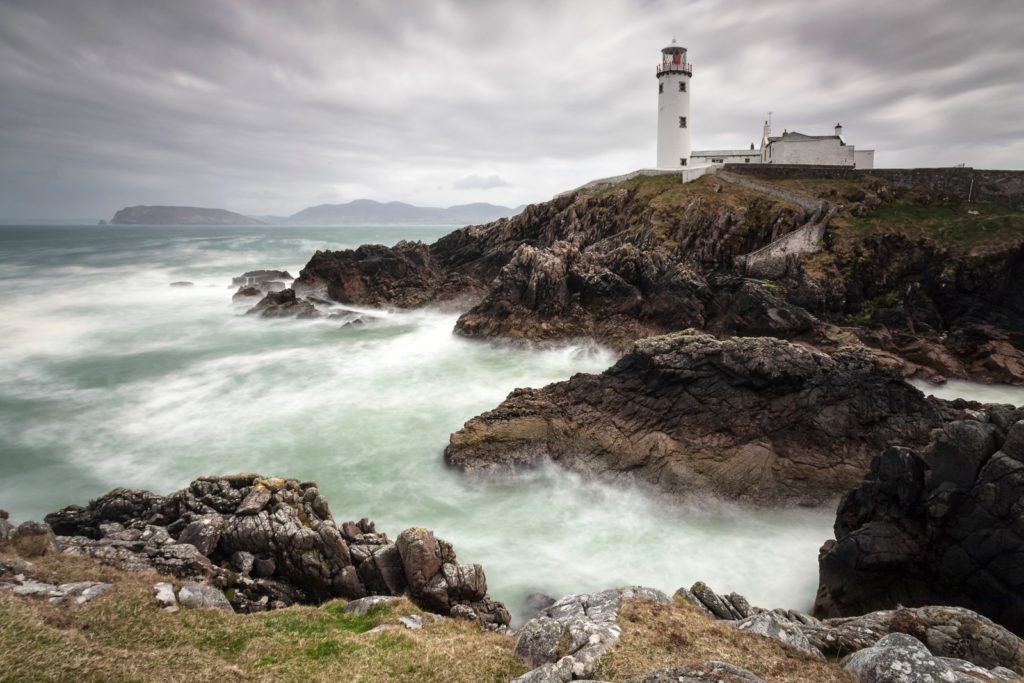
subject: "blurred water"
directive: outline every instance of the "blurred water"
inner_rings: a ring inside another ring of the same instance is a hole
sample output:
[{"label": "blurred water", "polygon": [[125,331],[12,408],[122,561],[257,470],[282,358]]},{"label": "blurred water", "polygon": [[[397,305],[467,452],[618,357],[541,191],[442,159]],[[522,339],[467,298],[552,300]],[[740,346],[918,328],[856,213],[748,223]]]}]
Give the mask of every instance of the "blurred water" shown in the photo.
[{"label": "blurred water", "polygon": [[[37,518],[68,503],[81,503],[116,486],[142,487],[166,494],[200,475],[252,471],[318,480],[338,521],[368,516],[392,536],[409,525],[427,526],[454,544],[461,560],[482,563],[493,595],[516,608],[527,592],[568,593],[637,582],[670,591],[703,578],[719,591],[739,591],[760,606],[809,608],[817,585],[817,548],[831,533],[834,508],[755,511],[706,498],[670,504],[637,491],[586,481],[552,467],[513,483],[473,483],[446,469],[441,456],[449,434],[475,415],[498,404],[515,387],[544,385],[582,371],[598,372],[614,361],[610,353],[573,347],[534,352],[465,340],[451,334],[456,315],[437,311],[377,312],[381,320],[361,327],[341,327],[337,321],[265,320],[244,316],[245,306],[231,304],[230,278],[252,268],[286,268],[295,275],[314,250],[410,239],[434,240],[449,227],[0,227],[0,490],[0,505],[18,519]],[[194,288],[171,288],[170,281],[192,280]]]}]

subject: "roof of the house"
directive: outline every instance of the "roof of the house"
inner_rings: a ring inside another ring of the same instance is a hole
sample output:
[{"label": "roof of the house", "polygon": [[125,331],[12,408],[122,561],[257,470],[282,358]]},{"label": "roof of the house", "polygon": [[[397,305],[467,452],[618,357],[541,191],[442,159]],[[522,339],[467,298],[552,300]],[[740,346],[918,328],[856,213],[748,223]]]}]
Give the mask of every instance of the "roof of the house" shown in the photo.
[{"label": "roof of the house", "polygon": [[799,142],[819,140],[834,139],[842,140],[841,136],[833,135],[808,135],[797,132],[786,132],[781,136],[768,137],[768,141],[771,142],[782,140],[789,142]]}]

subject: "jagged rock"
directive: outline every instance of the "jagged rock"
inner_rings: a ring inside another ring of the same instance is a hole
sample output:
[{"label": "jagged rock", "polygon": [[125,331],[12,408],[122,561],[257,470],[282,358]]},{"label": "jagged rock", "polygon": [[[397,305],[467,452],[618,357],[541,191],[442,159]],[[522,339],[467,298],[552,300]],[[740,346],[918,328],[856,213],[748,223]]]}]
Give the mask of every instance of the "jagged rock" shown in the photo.
[{"label": "jagged rock", "polygon": [[242,275],[232,279],[232,286],[243,286],[261,285],[269,282],[283,280],[289,280],[294,279],[288,271],[278,270],[256,270],[247,272]]},{"label": "jagged rock", "polygon": [[188,543],[194,545],[200,553],[206,556],[210,555],[217,547],[224,524],[223,518],[218,514],[211,514],[201,516],[188,524],[177,538],[180,543]]},{"label": "jagged rock", "polygon": [[57,553],[58,549],[56,544],[54,532],[48,524],[31,521],[25,521],[14,530],[10,541],[16,552],[23,557],[34,557],[53,554]]},{"label": "jagged rock", "polygon": [[670,600],[663,592],[648,588],[634,587],[609,590],[591,594],[570,595],[562,598],[522,626],[516,641],[515,654],[533,670],[514,680],[518,683],[541,681],[564,681],[587,678],[592,673],[598,661],[618,640],[622,630],[616,623],[622,599],[638,598],[652,600],[664,604]]},{"label": "jagged rock", "polygon": [[643,251],[628,243],[608,252],[582,251],[567,242],[557,242],[543,250],[523,243],[501,270],[484,301],[459,318],[455,330],[464,336],[520,338],[536,341],[591,337],[617,348],[626,349],[636,338],[704,324],[706,302],[711,296],[706,282],[696,273],[658,251]]},{"label": "jagged rock", "polygon": [[642,340],[614,366],[600,375],[581,374],[541,389],[515,389],[500,406],[473,419],[452,436],[444,455],[449,464],[472,474],[505,474],[532,467],[550,458],[564,467],[618,481],[639,479],[674,495],[696,490],[761,502],[777,501],[818,503],[860,482],[873,455],[892,442],[921,446],[944,420],[935,402],[904,382],[897,367],[885,366],[864,349],[844,348],[828,355],[770,338],[737,338],[721,341],[691,330]]},{"label": "jagged rock", "polygon": [[[1024,410],[1010,411],[992,422],[960,421],[947,425],[925,449],[917,451],[892,446],[872,461],[870,475],[840,503],[835,526],[836,540],[826,542],[819,555],[820,577],[815,609],[817,617],[856,614],[892,605],[958,604],[986,615],[1020,634],[1024,634],[1024,510],[1020,504],[1024,491]],[[1003,429],[1008,413],[1020,420]]]},{"label": "jagged rock", "polygon": [[703,581],[698,581],[690,588],[690,592],[718,619],[729,620],[739,618],[739,614],[734,614],[725,601],[712,590]]},{"label": "jagged rock", "polygon": [[289,288],[276,292],[270,292],[253,307],[247,311],[248,316],[257,314],[265,318],[290,317],[307,318],[319,317],[320,313],[312,303],[304,299],[299,299],[293,289]]},{"label": "jagged rock", "polygon": [[371,594],[402,595],[407,589],[407,576],[417,577],[417,589],[409,592],[419,606],[446,615],[465,608],[488,629],[507,625],[511,618],[505,606],[487,597],[485,572],[477,565],[458,564],[453,547],[424,529],[409,529],[400,536],[410,565],[404,565],[399,543],[392,543],[365,518],[358,523],[348,522],[339,530],[315,482],[241,474],[196,479],[188,487],[164,497],[145,492],[116,489],[85,506],[72,506],[46,516],[63,530],[77,535],[57,537],[62,553],[84,555],[129,571],[153,570],[231,590],[231,603],[238,611],[261,611],[298,603],[317,603],[337,597],[355,600]]},{"label": "jagged rock", "polygon": [[1024,641],[1005,628],[970,610],[958,607],[928,606],[878,611],[855,617],[824,619],[817,625],[798,624],[811,643],[829,657],[842,656],[871,646],[890,633],[905,633],[921,640],[935,656],[962,659],[988,669],[1003,667],[1024,674]]},{"label": "jagged rock", "polygon": [[182,607],[190,609],[216,609],[224,611],[232,611],[231,605],[222,591],[208,584],[194,583],[185,583],[178,593],[178,602]]},{"label": "jagged rock", "polygon": [[824,654],[811,644],[798,625],[772,612],[766,611],[731,623],[731,625],[739,630],[774,639],[813,657],[824,660]]},{"label": "jagged rock", "polygon": [[643,676],[627,679],[629,683],[765,683],[762,679],[749,671],[725,662],[711,660],[697,667],[687,666],[681,666],[653,671]]}]

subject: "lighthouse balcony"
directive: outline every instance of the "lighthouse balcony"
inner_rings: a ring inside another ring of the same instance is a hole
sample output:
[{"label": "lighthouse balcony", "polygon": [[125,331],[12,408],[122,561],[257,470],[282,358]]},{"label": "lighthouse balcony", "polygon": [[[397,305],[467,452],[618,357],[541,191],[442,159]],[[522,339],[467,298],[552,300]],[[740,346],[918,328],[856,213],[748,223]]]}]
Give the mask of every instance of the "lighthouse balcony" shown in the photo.
[{"label": "lighthouse balcony", "polygon": [[688,63],[664,63],[657,66],[657,77],[673,73],[680,73],[688,76],[692,76],[692,65]]}]

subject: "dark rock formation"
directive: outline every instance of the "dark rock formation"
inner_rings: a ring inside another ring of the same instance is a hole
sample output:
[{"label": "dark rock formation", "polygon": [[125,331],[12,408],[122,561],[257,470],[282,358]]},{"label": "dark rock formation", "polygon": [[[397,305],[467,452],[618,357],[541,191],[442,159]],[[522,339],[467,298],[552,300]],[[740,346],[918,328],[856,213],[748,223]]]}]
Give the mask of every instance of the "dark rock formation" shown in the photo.
[{"label": "dark rock formation", "polygon": [[[163,497],[148,492],[116,489],[85,506],[70,506],[45,517],[58,533],[57,542],[63,553],[85,555],[126,570],[138,571],[151,569],[228,590],[235,611],[258,611],[299,602],[314,603],[337,597],[353,599],[375,594],[400,595],[406,592],[425,609],[446,615],[462,614],[479,620],[484,626],[497,627],[509,623],[509,611],[487,596],[486,580],[481,566],[458,564],[453,547],[424,529],[408,529],[393,543],[366,519],[337,526],[315,483],[243,474],[199,479],[185,489]],[[210,604],[209,591],[194,591],[197,601]]]},{"label": "dark rock formation", "polygon": [[125,207],[116,212],[110,222],[111,225],[262,225],[262,221],[223,209],[180,206],[141,206]]},{"label": "dark rock formation", "polygon": [[297,297],[293,289],[289,288],[276,292],[270,292],[246,313],[250,315],[257,314],[265,318],[293,317],[304,318],[312,318],[319,317],[320,313],[310,301]]},{"label": "dark rock formation", "polygon": [[538,341],[584,337],[598,339],[617,348],[626,348],[638,338],[677,329],[704,326],[706,302],[711,296],[707,283],[693,271],[657,250],[643,251],[629,243],[608,251],[583,251],[567,242],[557,242],[551,247],[540,249],[526,245],[519,247],[508,264],[503,267],[484,300],[457,320],[456,330],[467,337],[500,337]]},{"label": "dark rock formation", "polygon": [[287,271],[281,270],[256,270],[247,272],[242,275],[232,279],[232,286],[238,286],[240,287],[265,285],[274,282],[288,280],[292,280],[293,276]]},{"label": "dark rock formation", "polygon": [[898,604],[911,605],[940,604],[961,605],[980,612],[1020,634],[1024,632],[1024,470],[1024,410],[1007,407],[989,412],[988,422],[960,421],[949,424],[921,451],[903,447],[890,447],[872,461],[870,473],[859,487],[846,495],[839,506],[835,527],[836,540],[826,542],[819,557],[820,582],[814,611],[825,616],[849,615]]},{"label": "dark rock formation", "polygon": [[264,295],[263,291],[257,286],[253,285],[246,285],[241,287],[233,294],[232,299],[235,300],[259,297],[262,298]]},{"label": "dark rock formation", "polygon": [[600,375],[581,374],[544,388],[515,390],[499,407],[472,420],[452,436],[445,453],[447,463],[471,473],[506,473],[530,467],[548,458],[566,467],[614,479],[635,478],[668,492],[705,491],[756,501],[819,502],[853,487],[863,476],[873,455],[891,443],[926,444],[930,430],[944,423],[937,404],[903,381],[896,367],[887,367],[863,349],[846,348],[828,355],[770,338],[739,338],[723,341],[689,331],[642,340],[614,366]]}]

